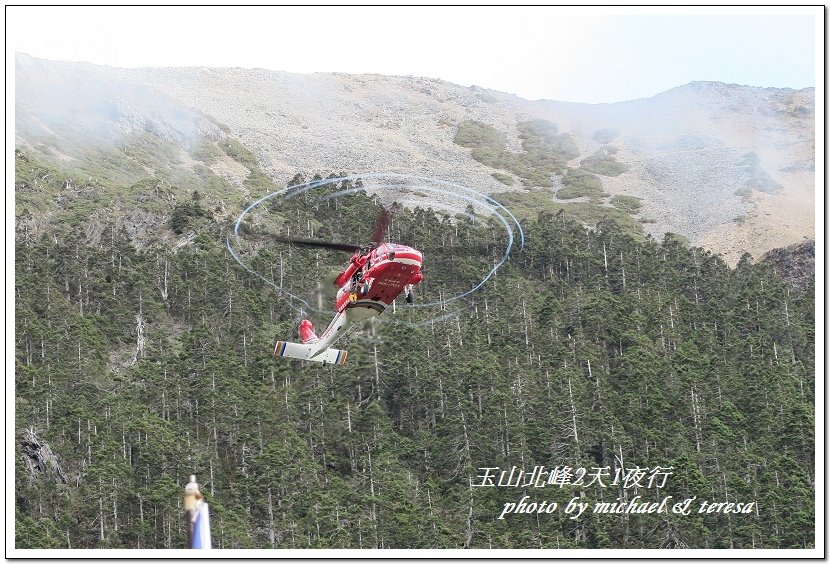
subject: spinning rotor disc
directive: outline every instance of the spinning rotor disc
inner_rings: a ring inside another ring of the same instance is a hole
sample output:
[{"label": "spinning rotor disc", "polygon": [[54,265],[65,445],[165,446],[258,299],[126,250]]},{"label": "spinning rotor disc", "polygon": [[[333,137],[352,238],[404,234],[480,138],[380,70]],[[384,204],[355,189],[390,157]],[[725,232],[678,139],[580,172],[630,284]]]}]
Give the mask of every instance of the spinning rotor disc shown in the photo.
[{"label": "spinning rotor disc", "polygon": [[[372,194],[377,198],[388,200],[392,198],[406,208],[417,207],[434,210],[443,206],[448,213],[457,215],[457,209],[473,209],[473,214],[462,214],[467,220],[481,223],[492,218],[504,227],[505,246],[500,258],[488,263],[481,278],[473,281],[467,289],[448,296],[441,293],[437,296],[423,291],[426,301],[397,307],[398,314],[405,310],[440,311],[439,315],[416,324],[428,323],[447,317],[447,306],[472,294],[481,288],[507,259],[517,236],[519,251],[523,246],[524,238],[521,226],[510,211],[490,197],[455,183],[411,175],[374,173],[376,174],[343,176],[307,182],[268,194],[248,206],[234,224],[233,236],[227,239],[227,247],[232,256],[244,269],[275,289],[278,295],[294,306],[299,306],[306,311],[327,314],[334,313],[327,306],[332,302],[299,297],[300,293],[309,289],[296,289],[267,277],[254,266],[255,258],[243,260],[240,250],[246,242],[242,236],[251,220],[257,214],[277,213],[295,198],[304,197],[307,205],[338,205],[338,201],[349,202],[348,198],[360,193]],[[298,237],[287,234],[266,233],[267,240],[285,244],[290,248],[327,251],[364,252],[382,242],[392,222],[393,216],[384,207],[376,218],[371,245],[340,241],[344,239],[365,240],[365,235],[355,237],[353,232],[334,241],[324,237]],[[422,242],[417,240],[394,240],[399,243],[423,250]],[[439,251],[425,255],[425,264],[437,263],[436,258],[442,258]],[[430,280],[428,265],[424,271],[426,287]],[[344,263],[340,254],[336,264],[339,269]],[[400,233],[392,233],[388,238],[395,239]],[[331,280],[323,280],[323,284],[329,284]],[[365,233],[365,228],[359,228],[360,232]]]}]

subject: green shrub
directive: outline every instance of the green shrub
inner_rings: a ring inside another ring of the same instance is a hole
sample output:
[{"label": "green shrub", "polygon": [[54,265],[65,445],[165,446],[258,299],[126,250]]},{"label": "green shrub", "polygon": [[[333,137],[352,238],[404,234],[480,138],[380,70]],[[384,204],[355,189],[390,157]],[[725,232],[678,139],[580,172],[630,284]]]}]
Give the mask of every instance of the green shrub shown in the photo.
[{"label": "green shrub", "polygon": [[196,159],[201,161],[208,166],[215,163],[221,155],[223,153],[215,143],[207,139],[202,139],[196,146],[191,155]]},{"label": "green shrub", "polygon": [[219,146],[228,156],[249,168],[258,168],[258,162],[255,156],[243,145],[237,140],[230,138],[226,138],[218,143]]},{"label": "green shrub", "polygon": [[519,177],[524,185],[548,187],[552,186],[551,175],[563,173],[568,159],[578,156],[579,152],[575,143],[569,135],[559,133],[556,125],[540,119],[517,123],[522,141],[523,153],[511,153],[506,147],[506,136],[494,128],[479,121],[467,121],[460,123],[454,139],[455,143],[472,149],[471,156],[477,161],[487,166],[512,173]]},{"label": "green shrub", "polygon": [[557,196],[562,199],[570,199],[582,197],[589,197],[592,201],[597,199],[603,195],[602,182],[597,176],[581,169],[569,168],[562,180],[564,187],[558,191]]},{"label": "green shrub", "polygon": [[580,154],[579,149],[572,137],[568,134],[560,134],[557,138],[555,143],[552,143],[553,150],[558,153],[569,159],[577,158]]},{"label": "green shrub", "polygon": [[554,140],[559,134],[557,125],[542,119],[534,119],[527,121],[521,122],[517,124],[522,139],[530,139],[540,137],[550,141]]},{"label": "green shrub", "polygon": [[514,168],[514,156],[506,150],[498,150],[488,147],[477,147],[472,149],[471,156],[477,161],[490,167],[510,170]]},{"label": "green shrub", "polygon": [[626,195],[617,195],[611,198],[610,203],[618,208],[631,213],[637,213],[642,207],[642,199],[638,197]]},{"label": "green shrub", "polygon": [[496,151],[504,150],[506,140],[506,136],[491,126],[478,121],[464,121],[459,124],[458,129],[453,141],[460,146],[470,148],[490,148]]},{"label": "green shrub", "polygon": [[514,185],[514,179],[511,175],[498,172],[491,173],[494,178],[503,184],[510,186]]},{"label": "green shrub", "polygon": [[567,134],[559,134],[557,125],[542,119],[536,119],[517,123],[524,151],[530,152],[534,149],[540,149],[547,152],[553,152],[566,160],[579,156],[579,150],[573,138]]},{"label": "green shrub", "polygon": [[690,240],[684,235],[672,232],[665,232],[663,239],[663,244],[666,245],[672,242],[674,242],[684,247],[690,247]]},{"label": "green shrub", "polygon": [[182,234],[187,227],[191,224],[191,220],[208,216],[201,206],[198,199],[193,198],[193,201],[177,204],[173,210],[170,221],[172,230],[177,234]]},{"label": "green shrub", "polygon": [[536,189],[523,192],[505,192],[497,195],[498,201],[509,208],[520,220],[536,219],[541,212],[546,212],[554,216],[561,211],[569,218],[593,227],[603,221],[614,221],[628,234],[640,240],[644,240],[644,232],[641,222],[636,221],[629,213],[618,208],[596,203],[570,202],[566,203],[554,202],[549,191]]},{"label": "green shrub", "polygon": [[526,186],[552,187],[551,175],[542,170],[532,170],[527,172],[521,182]]},{"label": "green shrub", "polygon": [[581,168],[593,173],[608,176],[617,176],[629,170],[630,166],[621,163],[603,149],[600,149],[592,155],[587,158],[582,160],[580,164]]},{"label": "green shrub", "polygon": [[272,179],[265,174],[257,167],[255,167],[250,172],[247,178],[244,180],[243,185],[252,189],[264,190],[265,189],[272,189],[274,186]]}]

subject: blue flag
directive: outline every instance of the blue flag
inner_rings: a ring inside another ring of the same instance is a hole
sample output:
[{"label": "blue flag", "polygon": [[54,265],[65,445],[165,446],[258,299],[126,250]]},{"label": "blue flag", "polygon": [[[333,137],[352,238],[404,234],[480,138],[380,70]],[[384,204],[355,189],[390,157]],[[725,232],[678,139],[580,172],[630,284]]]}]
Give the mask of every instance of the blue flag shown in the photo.
[{"label": "blue flag", "polygon": [[194,523],[192,544],[191,548],[196,549],[211,549],[211,538],[209,512],[208,504],[200,500],[195,513],[195,519]]}]

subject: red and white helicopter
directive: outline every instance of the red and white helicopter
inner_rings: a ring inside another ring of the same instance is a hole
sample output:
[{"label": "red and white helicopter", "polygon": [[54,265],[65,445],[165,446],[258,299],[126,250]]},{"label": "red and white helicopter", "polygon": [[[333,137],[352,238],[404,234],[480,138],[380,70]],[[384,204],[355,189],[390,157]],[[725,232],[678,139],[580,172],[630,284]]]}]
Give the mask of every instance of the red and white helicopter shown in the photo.
[{"label": "red and white helicopter", "polygon": [[311,321],[305,319],[299,324],[300,343],[277,341],[274,351],[274,356],[299,359],[327,364],[344,364],[348,351],[329,348],[352,325],[380,314],[404,291],[407,303],[414,302],[413,287],[422,281],[422,254],[414,248],[394,243],[381,243],[389,223],[389,214],[385,210],[379,217],[376,225],[372,243],[365,246],[297,238],[273,237],[279,241],[304,246],[339,250],[353,253],[348,266],[334,279],[334,285],[338,287],[335,316],[326,329],[319,337],[315,333]]}]

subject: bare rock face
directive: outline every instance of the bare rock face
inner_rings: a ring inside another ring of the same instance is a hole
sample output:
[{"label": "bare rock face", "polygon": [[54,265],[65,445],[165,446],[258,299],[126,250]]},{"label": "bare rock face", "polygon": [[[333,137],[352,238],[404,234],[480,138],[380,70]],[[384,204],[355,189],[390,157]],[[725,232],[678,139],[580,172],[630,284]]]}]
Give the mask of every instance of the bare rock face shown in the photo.
[{"label": "bare rock face", "polygon": [[771,263],[780,276],[793,287],[800,290],[807,290],[815,279],[815,241],[809,240],[801,243],[784,248],[774,249],[768,252],[763,256],[762,260]]},{"label": "bare rock face", "polygon": [[58,458],[47,444],[40,439],[32,429],[25,429],[20,444],[20,457],[31,482],[42,480],[59,484],[65,484],[68,480],[66,475],[59,462]]}]

